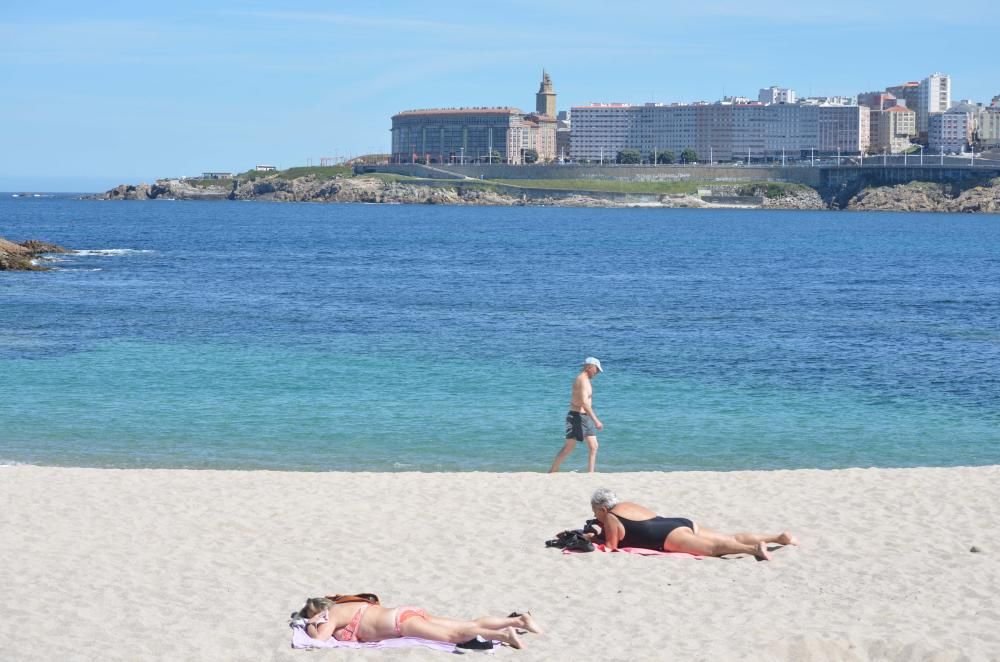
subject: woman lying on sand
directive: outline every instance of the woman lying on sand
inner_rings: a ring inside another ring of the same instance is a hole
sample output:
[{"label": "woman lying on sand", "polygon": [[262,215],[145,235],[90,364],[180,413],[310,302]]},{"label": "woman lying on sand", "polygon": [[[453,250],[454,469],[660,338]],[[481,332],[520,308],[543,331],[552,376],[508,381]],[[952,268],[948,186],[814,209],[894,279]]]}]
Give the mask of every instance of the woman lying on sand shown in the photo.
[{"label": "woman lying on sand", "polygon": [[401,637],[413,637],[459,644],[480,636],[488,640],[495,640],[519,649],[525,647],[518,636],[518,630],[536,633],[542,632],[527,613],[509,617],[482,617],[469,622],[430,615],[422,609],[410,606],[388,608],[381,606],[375,596],[373,600],[357,599],[346,601],[321,597],[308,599],[297,615],[306,620],[306,632],[311,638],[323,641],[334,639],[351,642],[371,642]]},{"label": "woman lying on sand", "polygon": [[743,533],[728,535],[716,532],[701,526],[689,519],[660,517],[652,511],[638,504],[620,501],[613,491],[603,488],[595,491],[591,499],[593,513],[600,523],[606,546],[613,551],[621,547],[633,547],[708,556],[717,556],[742,553],[751,554],[762,560],[771,560],[766,543],[774,543],[782,545],[798,545],[796,538],[787,532],[772,536],[759,534]]}]

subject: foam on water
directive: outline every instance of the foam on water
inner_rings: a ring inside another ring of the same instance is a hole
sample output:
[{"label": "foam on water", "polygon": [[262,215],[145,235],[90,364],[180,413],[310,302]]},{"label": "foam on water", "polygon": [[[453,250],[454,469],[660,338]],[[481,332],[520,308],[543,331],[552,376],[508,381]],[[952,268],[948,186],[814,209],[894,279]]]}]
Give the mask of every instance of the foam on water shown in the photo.
[{"label": "foam on water", "polygon": [[147,249],[113,248],[107,249],[86,249],[74,250],[71,254],[79,256],[100,256],[109,257],[133,254],[143,254],[154,253],[155,251]]}]

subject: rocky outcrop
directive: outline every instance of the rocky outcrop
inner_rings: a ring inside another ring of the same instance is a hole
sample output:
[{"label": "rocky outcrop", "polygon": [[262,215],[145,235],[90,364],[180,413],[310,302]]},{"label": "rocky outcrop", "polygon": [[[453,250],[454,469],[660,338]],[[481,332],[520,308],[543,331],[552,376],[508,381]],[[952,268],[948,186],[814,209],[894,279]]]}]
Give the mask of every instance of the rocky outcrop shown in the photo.
[{"label": "rocky outcrop", "polygon": [[873,187],[864,189],[851,198],[845,208],[853,210],[866,211],[955,212],[973,212],[996,213],[1000,210],[1000,180],[994,180],[983,185],[962,189],[952,185],[926,182],[913,182],[893,186]]},{"label": "rocky outcrop", "polygon": [[825,202],[817,191],[811,188],[803,187],[785,191],[782,195],[775,197],[764,196],[762,207],[776,209],[813,210],[829,209],[829,205]]},{"label": "rocky outcrop", "polygon": [[[327,178],[311,175],[290,179],[274,175],[268,177],[212,182],[171,179],[158,181],[153,184],[121,185],[97,197],[109,200],[141,200],[164,199],[193,200],[256,200],[275,201],[516,206],[520,205],[609,207],[637,206],[688,207],[720,207],[690,195],[630,195],[527,189],[492,184],[477,180],[438,182],[403,180],[367,175]],[[724,184],[711,187],[714,196],[755,196],[762,198],[761,207],[775,209],[834,209],[997,213],[1000,209],[1000,179],[961,190],[950,185],[917,182],[847,191],[841,197],[827,196],[827,201],[815,190],[806,186],[774,183],[754,185]]]},{"label": "rocky outcrop", "polygon": [[176,179],[158,180],[152,185],[144,183],[136,185],[123,184],[95,197],[99,199],[112,200],[141,200],[164,199],[197,200],[224,200],[230,197],[233,187],[233,181],[219,180],[218,185],[214,182],[200,186],[191,184],[184,180]]},{"label": "rocky outcrop", "polygon": [[12,242],[0,237],[0,270],[37,271],[45,271],[49,269],[38,261],[43,254],[62,253],[71,252],[57,245],[37,240],[30,240],[19,243]]},{"label": "rocky outcrop", "polygon": [[110,200],[145,200],[152,199],[151,192],[151,185],[144,183],[135,185],[122,184],[97,197]]}]

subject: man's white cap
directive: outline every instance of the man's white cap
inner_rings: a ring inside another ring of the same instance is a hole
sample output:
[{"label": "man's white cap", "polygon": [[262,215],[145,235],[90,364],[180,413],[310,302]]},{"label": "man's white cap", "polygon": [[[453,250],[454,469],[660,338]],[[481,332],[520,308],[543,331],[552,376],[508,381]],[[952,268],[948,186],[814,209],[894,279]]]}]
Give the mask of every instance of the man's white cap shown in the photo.
[{"label": "man's white cap", "polygon": [[600,360],[594,357],[587,357],[584,361],[584,365],[592,365],[596,367],[599,373],[603,371]]}]

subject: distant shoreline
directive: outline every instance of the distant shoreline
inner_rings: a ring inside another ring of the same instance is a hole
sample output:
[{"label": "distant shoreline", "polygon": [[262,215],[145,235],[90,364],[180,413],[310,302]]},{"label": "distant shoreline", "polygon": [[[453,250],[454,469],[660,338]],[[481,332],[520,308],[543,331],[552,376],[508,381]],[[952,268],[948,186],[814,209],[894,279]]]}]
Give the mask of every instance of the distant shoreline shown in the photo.
[{"label": "distant shoreline", "polygon": [[389,172],[366,172],[371,168],[360,168],[358,173],[346,168],[299,168],[273,173],[242,173],[230,179],[162,179],[150,184],[124,184],[87,198],[105,200],[245,200],[337,203],[350,202],[389,204],[433,204],[486,206],[640,207],[729,209],[765,209],[950,212],[993,213],[1000,211],[1000,177],[956,182],[931,182],[919,181],[821,191],[807,184],[757,179],[769,173],[760,169],[729,169],[747,177],[744,181],[719,175],[714,179],[692,179],[690,173],[654,180],[624,177],[617,179],[481,179],[430,168],[418,172],[435,177],[418,177]]}]

